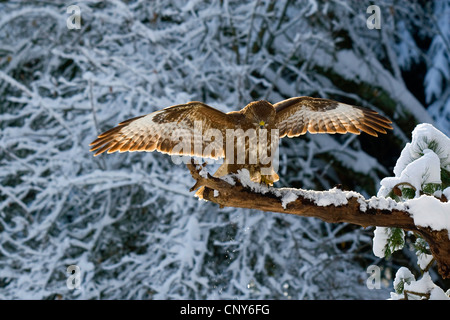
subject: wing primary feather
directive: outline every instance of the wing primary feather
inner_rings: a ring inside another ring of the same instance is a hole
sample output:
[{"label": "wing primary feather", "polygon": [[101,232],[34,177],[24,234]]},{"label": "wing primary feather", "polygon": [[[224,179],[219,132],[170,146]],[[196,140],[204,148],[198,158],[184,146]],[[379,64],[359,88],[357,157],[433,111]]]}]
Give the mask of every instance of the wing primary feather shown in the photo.
[{"label": "wing primary feather", "polygon": [[[236,112],[229,115],[207,105],[203,103],[193,101],[185,104],[173,106],[157,111],[153,113],[132,118],[119,123],[116,127],[110,129],[100,134],[95,140],[90,143],[91,151],[97,151],[96,155],[106,151],[109,153],[120,151],[118,152],[151,151],[158,149],[162,152],[169,153],[173,150],[174,145],[182,141],[172,140],[171,133],[178,128],[189,130],[191,133],[194,128],[195,121],[201,121],[204,129],[214,129],[219,130],[224,133],[225,130],[234,128],[236,122],[243,117],[242,112]],[[188,154],[188,150],[183,150],[180,152]]]},{"label": "wing primary feather", "polygon": [[139,137],[133,141],[133,145],[130,147],[129,151],[132,152],[137,151],[138,148],[141,143],[141,142],[144,138],[144,136],[143,135],[139,135],[141,136],[137,136]]},{"label": "wing primary feather", "polygon": [[110,142],[106,144],[95,153],[94,156],[97,156],[104,152],[110,148],[114,142]]},{"label": "wing primary feather", "polygon": [[[109,141],[113,138],[110,136],[106,136],[104,137],[98,138],[89,144],[89,146],[95,146],[92,148],[99,148],[97,147]],[[92,149],[91,150],[92,152]]]},{"label": "wing primary feather", "polygon": [[145,147],[148,143],[150,139],[151,141],[151,136],[149,137],[145,137],[138,146],[137,149],[137,151],[145,151]]},{"label": "wing primary feather", "polygon": [[98,142],[93,146],[92,147],[90,150],[90,151],[94,151],[98,149],[102,146],[111,142],[114,142],[114,138],[113,137],[109,137],[106,139],[104,139]]},{"label": "wing primary feather", "polygon": [[358,135],[360,135],[361,132],[358,129],[352,122],[350,122],[346,124],[346,128],[348,132]]},{"label": "wing primary feather", "polygon": [[308,131],[312,134],[316,134],[318,131],[318,126],[316,121],[312,122],[310,122],[308,126]]},{"label": "wing primary feather", "polygon": [[339,121],[335,124],[336,132],[340,134],[344,134],[347,133],[347,129],[346,128],[342,123],[340,120],[336,120]]},{"label": "wing primary feather", "polygon": [[128,119],[119,123],[118,126],[107,131],[104,133],[109,133],[107,132],[116,128],[119,128],[121,125],[122,127],[127,125],[134,121],[142,118],[147,116],[149,115],[140,115],[142,116],[133,117],[135,118]]},{"label": "wing primary feather", "polygon": [[318,124],[317,122],[318,129],[318,133],[328,133],[327,127],[323,118],[319,118],[321,119],[318,119]]},{"label": "wing primary feather", "polygon": [[378,137],[378,136],[375,130],[374,130],[370,127],[364,124],[360,123],[361,124],[357,125],[357,128],[373,136]]},{"label": "wing primary feather", "polygon": [[127,140],[123,139],[119,141],[113,145],[111,147],[108,151],[108,153],[113,153],[119,151],[122,146],[127,142],[125,141]]},{"label": "wing primary feather", "polygon": [[327,117],[326,122],[325,120],[326,131],[329,133],[333,134],[337,132],[337,130],[332,119],[333,118]]},{"label": "wing primary feather", "polygon": [[145,135],[141,134],[133,143],[134,144],[130,147],[129,151],[131,152],[138,151],[139,147],[141,143],[145,138]]},{"label": "wing primary feather", "polygon": [[[383,116],[379,115],[376,111],[363,107],[346,104],[327,99],[307,97],[294,97],[274,104],[276,111],[281,137],[285,136],[292,137],[300,135],[303,128],[313,134],[318,133],[338,133],[343,134],[348,132],[359,135],[362,131],[374,136],[378,136],[377,132],[380,133],[386,133],[386,129],[392,129],[391,121]],[[304,126],[297,125],[297,120],[301,117],[304,122]]]},{"label": "wing primary feather", "polygon": [[144,151],[148,151],[150,152],[155,150],[156,148],[156,142],[158,141],[154,140],[150,140],[146,145],[144,149],[146,150]]},{"label": "wing primary feather", "polygon": [[362,123],[365,125],[369,127],[378,132],[385,134],[387,133],[385,129],[377,124],[367,120],[367,119]]},{"label": "wing primary feather", "polygon": [[[114,134],[119,132],[123,127],[123,125],[120,125],[119,123],[119,125],[104,132],[99,135],[98,138],[100,139],[105,137],[114,135]],[[95,142],[94,140],[93,144]]]},{"label": "wing primary feather", "polygon": [[129,151],[130,148],[133,142],[133,140],[129,138],[128,141],[119,148],[119,152],[124,152]]},{"label": "wing primary feather", "polygon": [[383,127],[387,129],[393,129],[392,125],[389,124],[393,123],[388,119],[378,115],[379,116],[369,115],[365,115],[365,118],[370,120],[370,121],[375,123],[378,125]]}]

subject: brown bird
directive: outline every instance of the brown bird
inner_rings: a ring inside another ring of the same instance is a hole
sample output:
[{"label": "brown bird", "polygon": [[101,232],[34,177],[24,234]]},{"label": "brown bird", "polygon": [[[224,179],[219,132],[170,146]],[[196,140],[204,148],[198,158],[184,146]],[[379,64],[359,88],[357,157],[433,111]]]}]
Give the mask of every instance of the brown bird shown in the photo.
[{"label": "brown bird", "polygon": [[[201,102],[191,102],[166,108],[159,111],[124,121],[117,126],[99,135],[97,139],[90,144],[92,151],[96,151],[95,156],[103,153],[144,151],[151,152],[155,150],[172,155],[196,156],[215,159],[224,158],[223,163],[214,175],[218,178],[245,168],[249,171],[252,181],[271,185],[280,179],[273,167],[273,161],[280,137],[296,137],[307,132],[312,133],[344,134],[348,132],[359,135],[361,131],[376,137],[381,133],[386,134],[386,129],[392,129],[390,120],[367,108],[345,104],[331,100],[304,96],[291,98],[277,103],[273,105],[266,101],[253,101],[239,111],[224,113]],[[196,194],[202,196],[202,189]]]}]

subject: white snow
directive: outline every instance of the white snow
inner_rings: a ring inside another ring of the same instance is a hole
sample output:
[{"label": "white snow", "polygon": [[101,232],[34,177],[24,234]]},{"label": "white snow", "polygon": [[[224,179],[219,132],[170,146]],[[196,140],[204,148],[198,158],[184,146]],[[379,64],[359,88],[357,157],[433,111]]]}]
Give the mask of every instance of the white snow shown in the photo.
[{"label": "white snow", "polygon": [[200,176],[206,179],[207,177],[208,179],[208,172],[205,166],[198,165],[197,164],[196,169],[199,170],[198,172]]},{"label": "white snow", "polygon": [[450,201],[450,187],[448,187],[442,191],[442,193],[446,198],[446,199]]},{"label": "white snow", "polygon": [[[418,226],[429,227],[434,230],[440,231],[445,229],[450,231],[450,202],[442,202],[438,199],[432,196],[423,195],[418,198],[411,199],[405,202],[409,207],[409,211],[414,219],[414,223]],[[450,238],[450,232],[449,235]]]},{"label": "white snow", "polygon": [[285,193],[281,199],[282,206],[285,210],[287,205],[287,204],[294,201],[298,198],[298,195],[291,191],[289,191]]},{"label": "white snow", "polygon": [[[430,294],[430,300],[450,300],[450,299],[441,288],[435,285],[432,280],[428,272],[425,272],[422,276],[422,278],[416,281],[412,281],[408,284],[406,282],[403,289],[412,292],[421,293],[425,293]],[[408,294],[408,299],[414,299],[418,300],[422,299],[422,296],[412,294]]]},{"label": "white snow", "polygon": [[[336,188],[324,191],[307,190],[290,188],[276,188],[255,182],[251,180],[248,170],[242,169],[235,175],[242,185],[249,188],[254,192],[263,194],[270,192],[280,198],[282,207],[286,209],[287,204],[296,200],[300,196],[315,203],[317,206],[340,206],[348,204],[348,199],[352,198],[356,198],[362,211],[366,211],[367,207],[367,203],[362,195],[353,191],[346,191]],[[401,210],[405,208],[402,205],[397,203],[391,199],[379,198],[373,197],[368,203],[370,208],[389,209],[395,208]],[[232,177],[234,175],[229,175],[221,178],[227,181],[234,181]]]},{"label": "white snow", "polygon": [[255,182],[251,180],[249,171],[247,169],[243,169],[238,171],[238,174],[235,175],[239,180],[243,186],[248,187],[253,191],[258,193],[262,193],[263,194],[269,191],[269,187],[265,185]]},{"label": "white snow", "polygon": [[[435,128],[429,124],[420,124],[414,130],[412,134],[412,139],[411,143],[407,143],[400,156],[394,168],[395,177],[384,178],[381,182],[382,187],[380,188],[379,195],[384,197],[397,184],[406,182],[412,185],[416,190],[416,196],[419,196],[423,186],[429,183],[441,184],[441,167],[450,171],[450,139]],[[429,149],[431,141],[435,146],[435,151]]]},{"label": "white snow", "polygon": [[360,197],[361,195],[355,192],[351,191],[344,191],[334,188],[327,191],[317,192],[312,193],[313,197],[312,200],[319,206],[327,206],[332,205],[336,206],[345,205],[348,203],[348,199],[352,197]]},{"label": "white snow", "polygon": [[397,271],[394,280],[393,285],[396,290],[401,282],[405,282],[405,284],[412,283],[410,282],[415,281],[415,277],[408,268],[404,267],[400,267]]},{"label": "white snow", "polygon": [[[405,267],[401,267],[397,272],[393,283],[394,289],[398,292],[391,292],[391,299],[394,300],[404,299],[413,300],[422,300],[426,299],[433,300],[450,300],[450,298],[441,288],[434,284],[429,273],[425,271],[420,279],[416,280],[414,276],[409,269]],[[403,289],[399,286],[403,283]]]},{"label": "white snow", "polygon": [[[250,179],[250,175],[248,169],[241,169],[235,176],[241,183],[244,187],[248,187],[254,192],[264,194],[268,192],[272,193],[281,199],[282,208],[286,208],[287,204],[296,200],[300,196],[315,203],[317,206],[337,206],[346,205],[349,199],[353,197],[357,198],[364,210],[366,209],[366,204],[362,195],[353,191],[345,191],[335,188],[329,190],[323,191],[308,190],[291,188],[276,188],[255,182]],[[232,177],[234,175],[228,175],[220,178],[229,181],[234,181]]]},{"label": "white snow", "polygon": [[[394,173],[396,177],[399,177],[408,164],[421,157],[426,150],[429,149],[429,143],[433,141],[438,145],[438,149],[434,151],[439,158],[441,163],[440,166],[450,171],[450,138],[445,135],[431,124],[423,123],[416,126],[412,133],[412,138],[411,142],[406,144],[405,148],[403,149],[394,169]],[[430,153],[431,150],[426,152]]]},{"label": "white snow", "polygon": [[[383,227],[379,227],[377,226],[374,231],[373,246],[373,252],[375,256],[382,258],[386,256],[386,250],[389,249],[390,252],[393,252],[402,248],[403,247],[402,245],[398,245],[394,246],[392,245],[388,248],[388,239],[391,237],[392,233],[391,228]],[[404,236],[404,232],[402,229],[401,231]]]},{"label": "white snow", "polygon": [[[435,197],[442,194],[447,197],[450,193],[449,187],[441,191],[439,190],[432,195],[422,194],[425,184],[442,184],[441,177],[441,170],[448,170],[450,166],[450,139],[430,124],[419,124],[412,133],[412,140],[403,149],[394,169],[395,177],[389,177],[382,180],[378,196],[386,196],[396,185],[408,183],[416,189],[415,198],[404,201],[402,205],[407,209],[413,219],[416,226],[427,227],[438,231],[447,229],[450,239],[450,202],[443,202]],[[405,295],[409,299],[450,299],[444,291],[433,283],[428,272],[424,272],[422,278],[416,281],[408,268],[403,267],[398,270],[394,283],[394,288],[398,289],[399,282],[405,282],[403,291],[391,293],[391,299],[404,299]],[[385,256],[386,247],[390,238],[390,228],[378,227],[374,230],[373,251],[376,256],[381,258]],[[420,268],[424,271],[432,260],[434,256],[417,251],[417,262]],[[381,207],[389,207],[389,203],[392,199],[388,198],[384,200],[377,200],[377,205]],[[401,248],[390,248],[390,252]]]},{"label": "white snow", "polygon": [[[450,139],[430,124],[420,124],[413,130],[411,142],[404,147],[394,169],[395,176],[384,178],[381,182],[381,187],[378,193],[378,198],[372,197],[369,201],[369,207],[373,206],[386,209],[403,208],[409,212],[416,226],[429,227],[434,230],[448,230],[450,239],[450,202],[442,202],[433,195],[441,195],[440,191],[432,195],[421,194],[424,186],[430,183],[441,185],[441,168],[449,169]],[[373,240],[373,251],[374,255],[381,258],[385,257],[387,248],[391,234],[390,228],[376,227]],[[416,189],[415,198],[399,203],[390,198],[385,198],[397,184],[403,184],[408,183]],[[433,256],[418,252],[418,266],[424,270],[431,260]],[[449,187],[442,191],[444,196],[450,195]],[[390,252],[401,249],[400,247],[389,248]]]},{"label": "white snow", "polygon": [[425,270],[428,265],[429,265],[433,258],[433,256],[429,254],[421,253],[416,253],[418,258],[418,259],[417,263],[421,270]]},{"label": "white snow", "polygon": [[440,161],[438,156],[432,151],[428,149],[424,149],[424,155],[416,160],[407,164],[398,177],[394,177],[384,178],[381,183],[386,189],[391,190],[396,184],[407,182],[411,184],[416,190],[416,196],[419,196],[423,185],[429,183],[434,183],[441,184],[440,173]]},{"label": "white snow", "polygon": [[376,227],[374,231],[373,246],[373,252],[376,257],[384,258],[385,256],[385,250],[387,242],[389,238],[389,235],[387,231],[388,228],[384,227]]},{"label": "white snow", "polygon": [[391,198],[386,198],[382,196],[376,197],[374,196],[369,199],[367,204],[369,208],[384,210],[395,210],[393,209],[400,210],[405,210],[405,208],[403,204],[395,201]]},{"label": "white snow", "polygon": [[225,181],[231,185],[235,185],[236,183],[236,182],[231,175],[227,175],[219,178]]},{"label": "white snow", "polygon": [[[429,227],[435,230],[441,230],[445,229],[450,230],[450,202],[442,202],[434,197],[427,195],[421,195],[424,185],[431,183],[437,184],[441,184],[441,168],[448,170],[450,169],[450,139],[431,125],[426,123],[417,125],[412,134],[412,139],[411,143],[407,143],[404,149],[403,149],[394,169],[395,177],[384,178],[381,182],[381,187],[378,194],[380,196],[386,196],[392,189],[396,185],[400,183],[410,183],[416,190],[416,197],[413,199],[408,199],[404,204],[408,209],[414,219],[416,225],[425,227]],[[383,202],[387,201],[393,203],[392,199],[388,198],[385,200],[377,200]],[[445,195],[449,194],[448,188],[441,192]],[[434,151],[430,149],[430,147],[434,147]]]}]

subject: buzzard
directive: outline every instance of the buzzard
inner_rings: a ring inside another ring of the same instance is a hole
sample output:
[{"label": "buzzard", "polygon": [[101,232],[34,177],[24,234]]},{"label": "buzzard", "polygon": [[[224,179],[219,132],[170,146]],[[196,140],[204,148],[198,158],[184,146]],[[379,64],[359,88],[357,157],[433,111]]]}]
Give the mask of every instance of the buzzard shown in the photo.
[{"label": "buzzard", "polygon": [[[160,152],[172,155],[197,156],[216,159],[224,158],[223,163],[213,176],[220,177],[237,172],[242,169],[247,169],[253,181],[270,185],[280,179],[273,167],[272,162],[280,138],[287,136],[291,138],[308,133],[344,134],[348,132],[359,135],[361,131],[376,137],[381,133],[386,134],[386,129],[392,129],[390,120],[374,111],[366,108],[342,103],[328,99],[304,97],[295,97],[273,104],[263,100],[252,102],[239,111],[224,113],[201,102],[195,101],[169,107],[152,113],[127,120],[115,127],[99,135],[97,139],[90,144],[90,151],[96,151],[95,156],[104,153],[144,151],[151,152],[156,150]],[[202,193],[200,189],[197,195],[201,197]]]}]

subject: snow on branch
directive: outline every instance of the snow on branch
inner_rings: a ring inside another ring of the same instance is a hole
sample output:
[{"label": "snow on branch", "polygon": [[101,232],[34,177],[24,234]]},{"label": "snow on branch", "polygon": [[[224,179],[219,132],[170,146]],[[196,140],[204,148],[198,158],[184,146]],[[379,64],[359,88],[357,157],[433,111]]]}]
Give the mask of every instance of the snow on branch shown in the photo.
[{"label": "snow on branch", "polygon": [[319,191],[288,188],[275,188],[262,185],[250,181],[248,172],[244,170],[235,175],[231,175],[221,178],[217,178],[205,173],[204,167],[191,162],[187,166],[196,183],[191,189],[192,191],[205,186],[202,199],[219,204],[222,209],[224,206],[255,209],[263,211],[293,214],[306,217],[316,217],[326,222],[333,223],[347,222],[365,227],[372,226],[401,228],[421,235],[429,244],[432,253],[437,263],[439,271],[443,278],[450,278],[450,253],[449,224],[439,227],[415,218],[416,209],[424,205],[433,207],[433,217],[438,215],[442,218],[450,212],[450,203],[443,202],[432,196],[424,195],[420,198],[399,203],[390,198],[378,197],[366,199],[359,193],[352,191],[346,191],[336,188],[325,191]]}]

